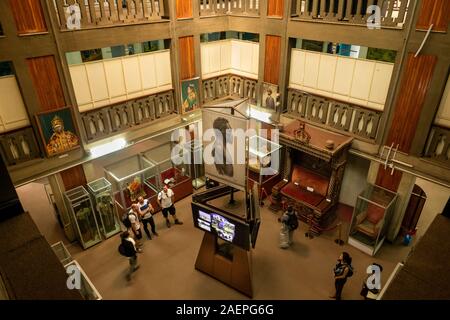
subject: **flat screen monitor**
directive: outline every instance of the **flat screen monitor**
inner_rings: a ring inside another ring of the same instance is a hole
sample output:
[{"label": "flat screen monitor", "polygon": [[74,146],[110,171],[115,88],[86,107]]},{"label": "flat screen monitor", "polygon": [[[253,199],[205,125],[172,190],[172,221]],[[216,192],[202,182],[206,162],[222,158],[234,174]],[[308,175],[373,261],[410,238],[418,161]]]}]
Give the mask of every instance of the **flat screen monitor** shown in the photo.
[{"label": "flat screen monitor", "polygon": [[212,233],[222,239],[246,250],[250,250],[250,231],[249,224],[230,217],[224,213],[200,204],[192,203],[193,220],[194,226],[204,231]]}]

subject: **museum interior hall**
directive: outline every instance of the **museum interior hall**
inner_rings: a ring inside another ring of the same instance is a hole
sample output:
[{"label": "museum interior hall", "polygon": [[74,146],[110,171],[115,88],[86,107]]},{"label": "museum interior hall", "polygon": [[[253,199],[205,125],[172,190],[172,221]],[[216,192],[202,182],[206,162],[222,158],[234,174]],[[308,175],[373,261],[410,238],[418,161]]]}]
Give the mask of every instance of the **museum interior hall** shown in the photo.
[{"label": "museum interior hall", "polygon": [[450,291],[450,1],[427,0],[0,0],[0,300],[449,300]]}]

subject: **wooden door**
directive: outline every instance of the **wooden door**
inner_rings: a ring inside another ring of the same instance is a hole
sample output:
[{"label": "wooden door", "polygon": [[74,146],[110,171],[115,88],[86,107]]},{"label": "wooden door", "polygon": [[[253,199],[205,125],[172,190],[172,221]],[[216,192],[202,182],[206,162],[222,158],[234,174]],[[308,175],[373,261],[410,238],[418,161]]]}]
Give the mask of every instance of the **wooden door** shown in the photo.
[{"label": "wooden door", "polygon": [[419,219],[425,203],[427,198],[425,192],[418,186],[415,184],[404,216],[401,227],[401,236],[405,235],[408,231],[413,230],[416,228]]}]

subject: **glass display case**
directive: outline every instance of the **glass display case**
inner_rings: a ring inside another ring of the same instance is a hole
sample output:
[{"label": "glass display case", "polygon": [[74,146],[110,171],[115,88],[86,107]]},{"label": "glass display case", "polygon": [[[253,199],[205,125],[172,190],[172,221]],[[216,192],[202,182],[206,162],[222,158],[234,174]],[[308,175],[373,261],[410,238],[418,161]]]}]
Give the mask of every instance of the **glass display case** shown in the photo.
[{"label": "glass display case", "polygon": [[263,199],[271,192],[273,186],[280,180],[280,176],[279,172],[280,168],[280,152],[281,146],[278,144],[259,136],[256,135],[249,138],[249,143],[248,177],[250,184],[250,188],[254,182],[258,185],[258,192],[261,201]]},{"label": "glass display case", "polygon": [[352,223],[349,238],[349,244],[372,256],[380,249],[385,239],[394,211],[397,194],[376,185],[369,184],[360,194],[357,199],[353,214]]},{"label": "glass display case", "polygon": [[114,200],[119,217],[126,211],[130,209],[132,204],[136,202],[138,197],[142,196],[150,201],[154,207],[156,204],[156,200],[158,185],[153,183],[156,181],[157,169],[156,165],[145,158],[140,154],[137,154],[109,165],[104,168],[106,178],[112,185]]},{"label": "glass display case", "polygon": [[121,231],[118,216],[115,211],[114,202],[111,183],[103,177],[87,184],[88,189],[94,201],[93,201],[96,211],[96,215],[98,223],[99,222],[101,230],[106,239],[116,234]]},{"label": "glass display case", "polygon": [[[189,165],[185,163],[179,164],[175,164],[172,160],[172,143],[168,142],[157,147],[151,149],[143,153],[143,157],[156,166],[158,175],[145,181],[158,187],[160,191],[166,182],[175,194],[175,202],[193,193],[193,187],[191,179],[189,175]],[[182,152],[186,152],[185,148],[181,147],[179,151]]]},{"label": "glass display case", "polygon": [[191,163],[189,166],[189,174],[192,180],[193,188],[198,189],[206,185],[206,179],[203,161],[203,148],[202,144],[200,140],[194,140],[190,142],[190,149]]},{"label": "glass display case", "polygon": [[64,193],[64,198],[66,203],[66,207],[70,210],[72,223],[75,226],[77,237],[84,249],[86,249],[98,243],[102,240],[91,199],[90,195],[83,186],[79,186]]}]

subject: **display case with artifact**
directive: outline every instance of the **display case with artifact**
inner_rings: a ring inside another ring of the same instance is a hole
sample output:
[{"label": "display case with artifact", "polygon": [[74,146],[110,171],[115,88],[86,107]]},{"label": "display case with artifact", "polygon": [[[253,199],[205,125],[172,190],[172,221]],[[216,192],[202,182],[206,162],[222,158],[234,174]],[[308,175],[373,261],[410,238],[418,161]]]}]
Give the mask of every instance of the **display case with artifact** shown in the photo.
[{"label": "display case with artifact", "polygon": [[271,193],[273,186],[281,180],[279,172],[280,158],[280,145],[264,138],[256,135],[249,138],[249,150],[248,171],[248,175],[250,186],[250,188],[254,182],[258,185],[258,193],[260,197],[260,200],[262,200]]},{"label": "display case with artifact", "polygon": [[189,174],[192,180],[193,188],[198,189],[206,185],[206,180],[204,167],[203,160],[203,146],[200,140],[194,140],[190,142],[191,163],[189,167]]},{"label": "display case with artifact", "polygon": [[87,184],[88,189],[94,200],[94,204],[96,211],[97,217],[97,221],[99,222],[101,231],[106,238],[108,238],[116,234],[121,231],[118,217],[115,210],[114,204],[114,200],[112,192],[112,186],[110,182],[103,177]]},{"label": "display case with artifact", "polygon": [[90,195],[83,186],[79,186],[64,193],[64,198],[66,203],[66,207],[71,211],[71,220],[77,235],[78,240],[85,250],[86,249],[100,242],[102,239],[92,203]]},{"label": "display case with artifact", "polygon": [[349,244],[372,256],[380,249],[383,243],[393,215],[397,194],[390,191],[379,186],[369,184],[363,192],[358,196],[354,210],[349,238]]},{"label": "display case with artifact", "polygon": [[155,206],[158,187],[157,185],[152,183],[156,180],[157,170],[156,166],[140,154],[132,156],[108,165],[104,169],[106,178],[112,185],[114,201],[118,211],[119,217],[124,212],[130,209],[132,204],[136,202],[139,196],[149,199],[152,205]]},{"label": "display case with artifact", "polygon": [[[157,174],[145,180],[146,184],[157,186],[158,190],[161,190],[166,183],[173,191],[175,195],[175,202],[193,193],[193,188],[192,181],[189,175],[189,165],[185,163],[175,164],[172,160],[172,151],[173,143],[169,142],[144,152],[143,155],[144,159],[151,163],[155,166]],[[180,155],[184,152],[190,152],[181,146],[179,148]],[[175,148],[173,152],[177,152]]]}]

